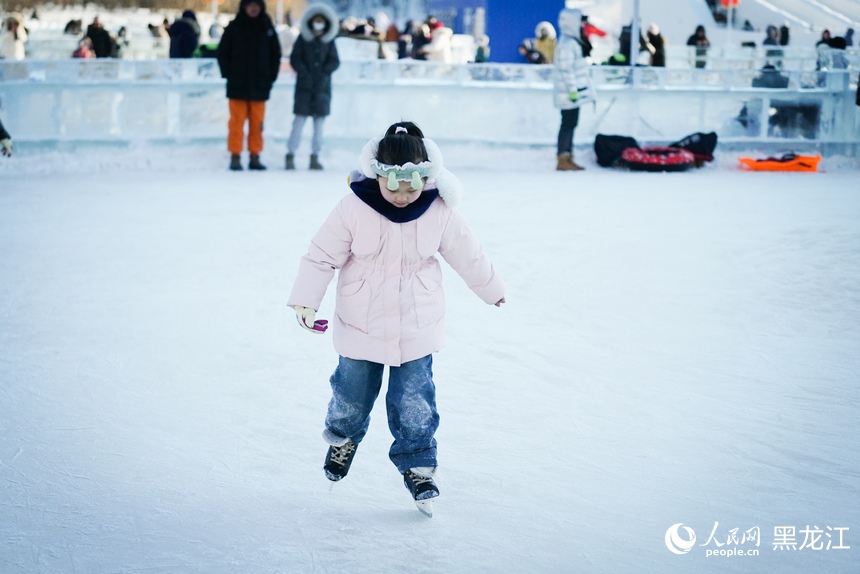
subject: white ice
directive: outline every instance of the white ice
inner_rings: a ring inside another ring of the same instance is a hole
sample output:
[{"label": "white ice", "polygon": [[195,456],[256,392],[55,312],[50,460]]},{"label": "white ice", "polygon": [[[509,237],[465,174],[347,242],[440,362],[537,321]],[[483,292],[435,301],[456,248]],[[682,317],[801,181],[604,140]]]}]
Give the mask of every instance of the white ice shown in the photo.
[{"label": "white ice", "polygon": [[[468,191],[461,208],[509,285],[506,306],[486,306],[446,267],[448,343],[434,359],[440,413],[438,498],[432,520],[419,514],[387,456],[390,440],[381,400],[349,475],[330,492],[321,468],[326,447],[320,436],[335,358],[330,338],[301,331],[285,304],[298,262],[314,232],[342,194],[359,149],[329,150],[322,173],[280,170],[281,152],[273,146],[264,153],[268,173],[229,173],[221,147],[172,147],[18,156],[0,163],[0,573],[36,572],[347,572],[351,573],[572,572],[856,572],[860,547],[858,376],[860,369],[860,200],[856,162],[825,157],[820,174],[743,173],[728,153],[701,170],[677,174],[644,174],[598,168],[588,151],[577,152],[586,172],[555,173],[552,151],[449,147],[441,151]],[[773,550],[776,526],[796,526],[798,547],[813,526],[835,547],[840,527],[846,549]],[[725,545],[732,529],[742,532],[760,529],[760,556],[706,557],[708,549],[756,549],[755,544]],[[697,544],[686,556],[670,553],[663,536],[677,522],[696,531]],[[327,296],[319,316],[330,319],[334,298]]]}]

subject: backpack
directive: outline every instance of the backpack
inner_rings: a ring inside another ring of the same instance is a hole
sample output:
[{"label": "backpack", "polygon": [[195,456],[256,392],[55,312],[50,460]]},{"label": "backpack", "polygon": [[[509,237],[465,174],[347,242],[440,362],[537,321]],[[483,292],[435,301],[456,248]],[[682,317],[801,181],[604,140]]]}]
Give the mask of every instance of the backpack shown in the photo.
[{"label": "backpack", "polygon": [[595,139],[594,146],[598,164],[603,167],[610,167],[620,160],[622,152],[626,149],[631,147],[636,148],[640,147],[634,138],[626,136],[598,134]]},{"label": "backpack", "polygon": [[717,143],[717,135],[714,131],[709,133],[694,133],[676,142],[669,144],[672,147],[678,147],[691,152],[697,160],[710,162],[714,160],[713,153]]}]

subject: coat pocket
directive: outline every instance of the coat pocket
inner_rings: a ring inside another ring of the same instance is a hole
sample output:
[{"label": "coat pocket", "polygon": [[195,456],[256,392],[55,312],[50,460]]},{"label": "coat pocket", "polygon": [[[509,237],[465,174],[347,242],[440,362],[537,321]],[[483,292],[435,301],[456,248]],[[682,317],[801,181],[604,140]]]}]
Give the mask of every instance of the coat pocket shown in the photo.
[{"label": "coat pocket", "polygon": [[417,274],[416,279],[413,283],[413,293],[415,301],[415,308],[418,326],[423,327],[437,322],[444,315],[444,298],[441,283],[436,279],[425,274]]},{"label": "coat pocket", "polygon": [[348,325],[355,328],[364,333],[368,333],[368,321],[370,302],[370,287],[364,279],[362,279],[343,286],[339,288],[336,304],[336,313],[341,320]]}]

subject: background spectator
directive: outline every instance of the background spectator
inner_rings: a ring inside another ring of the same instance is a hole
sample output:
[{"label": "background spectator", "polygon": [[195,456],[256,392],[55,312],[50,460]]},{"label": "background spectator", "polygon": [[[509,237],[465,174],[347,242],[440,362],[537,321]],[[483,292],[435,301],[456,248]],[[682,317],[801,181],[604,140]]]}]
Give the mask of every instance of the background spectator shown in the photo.
[{"label": "background spectator", "polygon": [[665,38],[661,33],[657,24],[653,23],[648,28],[647,36],[648,44],[653,48],[650,59],[650,65],[656,67],[665,67],[666,63],[665,48]]},{"label": "background spectator", "polygon": [[543,21],[539,23],[536,27],[535,33],[536,39],[534,43],[533,48],[539,52],[543,57],[545,63],[552,63],[556,41],[556,33],[555,29],[550,22]]},{"label": "background spectator", "polygon": [[409,57],[411,53],[412,43],[412,36],[414,25],[413,21],[409,20],[406,23],[403,30],[399,35],[397,41],[398,51],[397,53],[398,59],[403,59]]},{"label": "background spectator", "polygon": [[445,27],[443,23],[439,21],[435,21],[431,28],[431,37],[430,42],[421,48],[422,51],[428,61],[436,61],[450,64],[452,61],[451,40],[453,36],[453,29]]},{"label": "background spectator", "polygon": [[92,48],[97,58],[115,57],[116,53],[116,43],[107,30],[105,30],[99,16],[96,16],[93,21],[88,27],[86,35],[92,42]]},{"label": "background spectator", "polygon": [[779,45],[784,46],[789,45],[790,39],[790,31],[788,22],[786,22],[780,27],[779,34]]},{"label": "background spectator", "polygon": [[525,60],[526,63],[535,64],[545,64],[547,63],[543,55],[538,51],[529,45],[528,41],[527,41],[519,45],[518,50]]},{"label": "background spectator", "polygon": [[485,35],[482,35],[476,38],[477,46],[474,63],[485,63],[489,61],[489,55],[490,51],[489,44],[489,37]]},{"label": "background spectator", "polygon": [[706,59],[707,49],[710,45],[709,40],[707,39],[704,26],[698,25],[694,34],[689,37],[687,42],[687,46],[695,46],[695,68],[704,68],[706,64]]},{"label": "background spectator", "polygon": [[11,136],[6,130],[3,125],[1,120],[0,122],[0,153],[5,156],[11,157],[13,149],[13,146]]},{"label": "background spectator", "polygon": [[766,36],[763,42],[763,45],[768,46],[775,46],[780,45],[779,31],[776,26],[772,25],[768,25],[766,31]]},{"label": "background spectator", "polygon": [[[631,58],[631,46],[632,24],[623,27],[619,39],[619,53],[623,55],[627,58]],[[640,27],[639,42],[639,48],[637,53],[632,55],[632,61],[630,61],[629,65],[636,65],[638,54],[644,51],[648,51],[650,55],[653,51],[653,48],[649,45]]]},{"label": "background spectator", "polygon": [[27,33],[22,24],[22,20],[17,14],[6,18],[3,24],[2,32],[0,32],[0,57],[9,60],[23,60],[25,57],[25,49],[24,45],[28,38]]},{"label": "background spectator", "polygon": [[77,49],[73,52],[72,56],[73,58],[88,59],[93,59],[96,57],[92,49],[92,42],[89,37],[83,37],[80,41]]},{"label": "background spectator", "polygon": [[591,85],[588,62],[583,51],[583,44],[580,37],[581,31],[581,14],[579,10],[566,8],[559,13],[559,29],[560,35],[554,56],[553,102],[556,108],[560,109],[561,119],[557,143],[557,171],[576,171],[584,168],[574,162],[573,151],[574,130],[578,124],[580,107],[590,101],[594,101],[594,91]]},{"label": "background spectator", "polygon": [[415,22],[414,29],[412,35],[412,58],[418,60],[426,60],[427,58],[423,48],[431,42],[431,33],[429,25],[425,22]]},{"label": "background spectator", "polygon": [[295,169],[294,156],[300,145],[303,128],[308,117],[313,117],[313,128],[312,151],[309,168],[316,171],[324,169],[319,160],[322,143],[324,120],[329,115],[332,92],[331,76],[340,64],[338,53],[334,40],[338,34],[337,17],[333,9],[324,4],[316,4],[308,7],[303,16],[300,25],[300,36],[296,41],[290,56],[290,62],[297,75],[294,96],[294,120],[288,143],[286,159],[286,170]]},{"label": "background spectator", "polygon": [[263,126],[266,104],[280,68],[281,51],[274,25],[266,12],[264,0],[242,0],[237,14],[227,27],[220,42],[217,56],[221,74],[227,81],[226,91],[229,102],[230,117],[228,125],[228,149],[231,154],[230,170],[242,170],[240,155],[243,149],[244,127],[246,120],[248,124],[247,147],[250,153],[249,169],[256,170],[267,169],[260,161],[259,155],[263,149]]},{"label": "background spectator", "polygon": [[170,37],[169,58],[191,58],[198,46],[201,32],[200,27],[193,10],[185,10],[180,18],[176,20],[167,30]]}]

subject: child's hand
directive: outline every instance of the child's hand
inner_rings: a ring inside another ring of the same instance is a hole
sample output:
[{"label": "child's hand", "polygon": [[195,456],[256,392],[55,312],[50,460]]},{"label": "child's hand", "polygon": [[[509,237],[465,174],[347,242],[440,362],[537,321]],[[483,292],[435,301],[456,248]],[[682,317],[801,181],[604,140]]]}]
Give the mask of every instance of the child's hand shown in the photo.
[{"label": "child's hand", "polygon": [[323,334],[328,328],[328,320],[315,320],[315,315],[316,311],[314,309],[301,306],[295,306],[294,308],[297,314],[297,319],[301,327],[315,334]]},{"label": "child's hand", "polygon": [[503,297],[493,305],[497,306],[495,307],[500,307],[502,304],[506,302],[505,298]]}]

